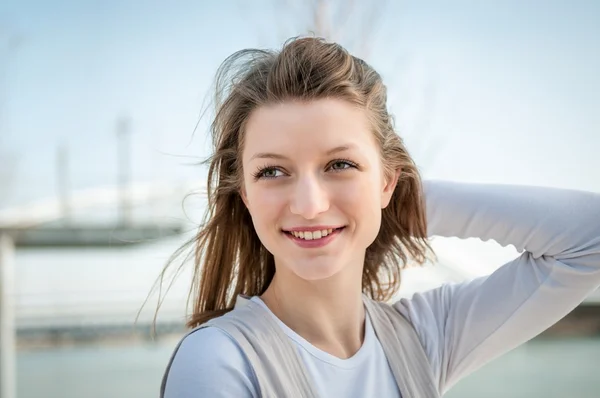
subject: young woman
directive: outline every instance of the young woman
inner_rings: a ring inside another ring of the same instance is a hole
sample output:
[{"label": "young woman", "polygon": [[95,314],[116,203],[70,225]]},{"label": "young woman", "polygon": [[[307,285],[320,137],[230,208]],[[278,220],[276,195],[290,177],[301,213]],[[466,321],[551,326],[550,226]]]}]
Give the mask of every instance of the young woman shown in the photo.
[{"label": "young woman", "polygon": [[[365,62],[347,53],[341,46],[314,38],[300,38],[289,41],[280,52],[249,50],[236,53],[223,64],[217,77],[217,111],[212,127],[214,149],[208,176],[209,209],[206,221],[196,236],[196,270],[193,283],[194,310],[188,325],[193,330],[182,339],[167,367],[160,392],[163,398],[222,397],[438,397],[465,376],[496,357],[529,340],[562,318],[600,285],[600,194],[527,186],[421,181],[418,170],[394,128],[386,103],[386,90],[379,75]],[[409,262],[423,263],[431,256],[427,238],[434,236],[493,239],[503,245],[513,245],[523,253],[488,276],[461,284],[447,285],[386,305],[399,288],[401,269]]]}]

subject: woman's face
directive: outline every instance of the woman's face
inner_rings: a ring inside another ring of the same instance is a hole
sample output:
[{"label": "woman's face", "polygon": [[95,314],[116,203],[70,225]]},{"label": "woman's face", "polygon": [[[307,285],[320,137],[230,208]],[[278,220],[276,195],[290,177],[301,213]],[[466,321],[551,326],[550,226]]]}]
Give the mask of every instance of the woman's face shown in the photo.
[{"label": "woman's face", "polygon": [[316,280],[330,277],[349,267],[362,267],[366,249],[375,239],[380,228],[381,210],[388,204],[397,180],[386,181],[382,167],[379,148],[371,131],[365,112],[345,101],[332,99],[325,99],[308,102],[290,102],[260,107],[253,112],[248,120],[242,157],[243,167],[243,180],[242,197],[251,215],[255,229],[264,246],[274,255],[277,271],[307,280]]}]

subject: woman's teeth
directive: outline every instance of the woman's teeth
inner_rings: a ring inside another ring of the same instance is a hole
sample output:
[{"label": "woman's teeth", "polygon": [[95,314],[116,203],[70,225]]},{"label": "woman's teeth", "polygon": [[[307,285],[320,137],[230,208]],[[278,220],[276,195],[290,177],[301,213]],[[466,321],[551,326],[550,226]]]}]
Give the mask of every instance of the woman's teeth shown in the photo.
[{"label": "woman's teeth", "polygon": [[297,238],[308,240],[312,240],[319,239],[328,235],[332,233],[333,229],[326,229],[328,230],[312,231],[292,231],[291,234],[295,236]]}]

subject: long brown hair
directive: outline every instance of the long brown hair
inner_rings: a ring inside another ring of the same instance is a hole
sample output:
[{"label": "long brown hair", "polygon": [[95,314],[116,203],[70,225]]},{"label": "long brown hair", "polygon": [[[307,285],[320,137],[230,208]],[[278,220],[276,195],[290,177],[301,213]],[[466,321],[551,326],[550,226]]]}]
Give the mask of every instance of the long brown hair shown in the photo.
[{"label": "long brown hair", "polygon": [[[249,49],[236,52],[225,60],[218,70],[215,81],[215,115],[211,126],[213,154],[204,162],[209,166],[207,184],[208,203],[203,223],[195,237],[179,250],[179,254],[188,245],[194,245],[194,269],[189,301],[193,306],[193,311],[187,323],[187,327],[194,327],[232,310],[237,295],[260,295],[267,289],[275,273],[274,256],[265,249],[255,231],[249,213],[240,196],[242,177],[241,153],[244,143],[244,129],[251,112],[262,105],[291,100],[307,101],[324,98],[335,98],[345,100],[366,110],[372,125],[373,132],[380,146],[381,156],[385,171],[390,175],[400,169],[401,174],[390,203],[382,212],[382,223],[375,241],[367,248],[362,281],[363,292],[375,300],[388,300],[399,290],[401,271],[411,260],[421,265],[428,260],[427,251],[433,252],[427,241],[426,218],[421,178],[417,168],[393,126],[393,120],[387,109],[386,89],[379,74],[364,61],[351,55],[339,45],[313,36],[289,39],[280,51]],[[161,276],[161,282],[167,268],[172,264],[170,260]]]}]

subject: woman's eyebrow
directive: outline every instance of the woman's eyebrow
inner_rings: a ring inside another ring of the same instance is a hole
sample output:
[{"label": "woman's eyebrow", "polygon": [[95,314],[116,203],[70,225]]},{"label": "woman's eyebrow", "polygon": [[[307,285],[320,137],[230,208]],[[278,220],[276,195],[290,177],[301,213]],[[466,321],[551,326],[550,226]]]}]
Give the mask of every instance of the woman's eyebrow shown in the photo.
[{"label": "woman's eyebrow", "polygon": [[[281,154],[274,153],[268,152],[261,152],[253,155],[249,160],[251,161],[255,159],[278,159],[285,160],[289,158]],[[326,152],[325,155],[330,155],[341,152],[353,149],[357,147],[355,144],[344,144],[346,145],[341,145],[331,149]]]}]

